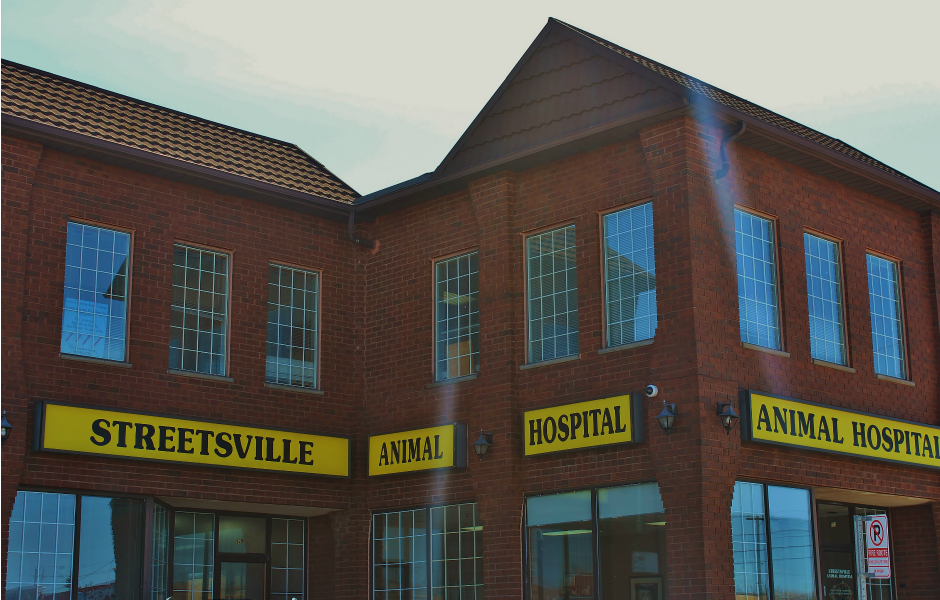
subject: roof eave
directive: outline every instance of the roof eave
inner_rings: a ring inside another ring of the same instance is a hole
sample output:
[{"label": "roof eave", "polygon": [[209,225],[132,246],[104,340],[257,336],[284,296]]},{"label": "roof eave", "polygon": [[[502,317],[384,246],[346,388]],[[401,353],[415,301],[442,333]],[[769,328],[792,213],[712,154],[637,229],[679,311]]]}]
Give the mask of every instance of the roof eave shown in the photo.
[{"label": "roof eave", "polygon": [[2,114],[2,131],[4,135],[10,135],[36,141],[55,149],[92,158],[123,167],[207,188],[216,192],[225,193],[273,204],[287,209],[337,220],[345,220],[353,208],[351,204],[241,176],[94,137],[7,114]]}]

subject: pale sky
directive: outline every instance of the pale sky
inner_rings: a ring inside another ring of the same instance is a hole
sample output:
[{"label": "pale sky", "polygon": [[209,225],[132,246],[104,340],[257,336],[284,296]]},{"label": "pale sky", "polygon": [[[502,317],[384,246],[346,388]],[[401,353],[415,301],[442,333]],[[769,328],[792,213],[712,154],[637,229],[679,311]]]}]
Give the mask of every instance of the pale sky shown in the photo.
[{"label": "pale sky", "polygon": [[930,186],[940,188],[940,3],[930,0],[779,1],[698,0],[591,2],[484,0],[457,3],[404,0],[385,2],[138,0],[4,0],[2,7],[2,57],[215,121],[298,144],[363,195],[434,169],[487,101],[551,15],[838,138]]}]

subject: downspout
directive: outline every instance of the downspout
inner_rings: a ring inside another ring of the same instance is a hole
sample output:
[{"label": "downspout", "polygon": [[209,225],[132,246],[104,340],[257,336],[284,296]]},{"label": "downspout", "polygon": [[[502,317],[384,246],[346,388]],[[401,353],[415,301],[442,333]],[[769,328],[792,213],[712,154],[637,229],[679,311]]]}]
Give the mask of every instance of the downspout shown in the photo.
[{"label": "downspout", "polygon": [[732,134],[726,134],[723,138],[720,145],[720,150],[721,168],[715,173],[715,181],[719,180],[726,176],[730,169],[730,163],[727,154],[726,148],[728,144],[738,138],[745,132],[746,126],[746,122],[740,121],[738,130]]},{"label": "downspout", "polygon": [[355,235],[355,210],[350,210],[348,214],[348,230],[349,240],[353,243],[361,246],[370,249],[373,254],[377,253],[380,245],[378,241],[365,238],[361,238]]}]

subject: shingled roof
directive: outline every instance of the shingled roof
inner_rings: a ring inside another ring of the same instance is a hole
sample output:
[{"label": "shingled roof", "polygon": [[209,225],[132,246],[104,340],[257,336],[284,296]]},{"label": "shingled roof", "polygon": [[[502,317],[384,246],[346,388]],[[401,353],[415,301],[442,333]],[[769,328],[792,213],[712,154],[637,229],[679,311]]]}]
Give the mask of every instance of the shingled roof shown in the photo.
[{"label": "shingled roof", "polygon": [[932,189],[838,139],[831,137],[735,95],[617,45],[557,19],[551,20],[661,75],[678,84],[695,94],[699,94],[716,102],[838,152],[907,181]]},{"label": "shingled roof", "polygon": [[246,178],[348,204],[360,197],[358,193],[296,145],[199,118],[9,61],[2,60],[2,113],[13,116]]}]

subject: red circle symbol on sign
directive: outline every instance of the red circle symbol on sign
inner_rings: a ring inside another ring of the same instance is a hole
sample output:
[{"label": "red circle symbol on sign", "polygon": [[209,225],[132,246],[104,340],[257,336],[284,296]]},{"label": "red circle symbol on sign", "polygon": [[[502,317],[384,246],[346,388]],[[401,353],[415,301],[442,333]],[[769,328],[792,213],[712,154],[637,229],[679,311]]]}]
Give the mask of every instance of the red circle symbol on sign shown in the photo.
[{"label": "red circle symbol on sign", "polygon": [[872,542],[874,546],[879,546],[883,543],[884,539],[884,532],[881,523],[878,521],[873,521],[869,528],[869,534]]}]

